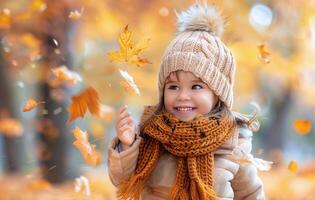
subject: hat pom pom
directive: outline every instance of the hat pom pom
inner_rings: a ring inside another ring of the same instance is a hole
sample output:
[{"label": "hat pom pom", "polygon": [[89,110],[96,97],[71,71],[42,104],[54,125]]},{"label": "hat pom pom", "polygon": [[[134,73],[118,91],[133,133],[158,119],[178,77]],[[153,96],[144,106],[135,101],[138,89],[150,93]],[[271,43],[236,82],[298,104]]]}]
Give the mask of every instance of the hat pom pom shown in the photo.
[{"label": "hat pom pom", "polygon": [[206,4],[203,5],[199,3],[196,3],[190,7],[185,11],[179,12],[181,13],[176,13],[178,20],[177,18],[177,23],[179,32],[190,31],[204,31],[208,32],[213,35],[220,37],[224,30],[224,20],[214,5],[209,6]]}]

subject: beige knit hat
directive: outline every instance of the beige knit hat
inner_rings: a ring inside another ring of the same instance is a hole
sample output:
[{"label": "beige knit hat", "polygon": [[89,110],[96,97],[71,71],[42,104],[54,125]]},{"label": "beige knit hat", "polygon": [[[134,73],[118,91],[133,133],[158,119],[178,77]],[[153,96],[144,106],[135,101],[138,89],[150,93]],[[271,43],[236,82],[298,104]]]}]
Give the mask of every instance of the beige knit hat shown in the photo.
[{"label": "beige knit hat", "polygon": [[224,44],[221,40],[220,36],[224,28],[224,21],[214,6],[202,5],[198,3],[191,6],[188,10],[177,14],[178,20],[178,27],[179,31],[175,38],[170,43],[165,52],[163,57],[159,74],[159,96],[162,97],[165,81],[170,73],[178,70],[182,70],[191,72],[205,82],[222,101],[231,109],[233,101],[233,87],[236,67],[234,58],[231,52]]}]

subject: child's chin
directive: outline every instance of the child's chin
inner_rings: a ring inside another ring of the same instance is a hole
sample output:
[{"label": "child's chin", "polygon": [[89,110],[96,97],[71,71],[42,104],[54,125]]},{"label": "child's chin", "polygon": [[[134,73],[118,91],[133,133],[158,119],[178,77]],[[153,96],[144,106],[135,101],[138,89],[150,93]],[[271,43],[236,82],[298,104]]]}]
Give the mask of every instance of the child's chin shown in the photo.
[{"label": "child's chin", "polygon": [[186,117],[180,116],[176,115],[178,116],[175,115],[178,120],[179,118],[179,120],[187,122],[192,120],[196,117],[194,116],[186,116],[188,117],[184,116]]}]

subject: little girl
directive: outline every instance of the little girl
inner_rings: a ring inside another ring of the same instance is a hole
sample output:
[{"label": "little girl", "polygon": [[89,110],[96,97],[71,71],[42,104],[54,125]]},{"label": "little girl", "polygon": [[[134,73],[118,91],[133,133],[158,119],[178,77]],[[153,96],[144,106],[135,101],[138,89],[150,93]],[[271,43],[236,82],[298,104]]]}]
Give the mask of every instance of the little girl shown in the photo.
[{"label": "little girl", "polygon": [[251,144],[252,130],[257,129],[259,124],[256,120],[231,111],[233,98],[233,85],[236,66],[232,53],[224,44],[219,37],[223,30],[223,21],[214,6],[196,4],[178,15],[179,32],[164,53],[159,74],[159,91],[160,101],[158,105],[146,107],[138,130],[135,126],[130,114],[125,107],[120,108],[116,126],[117,136],[110,145],[109,152],[109,175],[113,184],[118,187],[117,198],[121,200],[135,199],[152,200],[208,200],[219,199],[226,200],[230,199],[251,200],[264,199],[264,195],[262,183],[258,176],[255,166],[250,163],[240,162],[233,157],[234,150],[239,149],[251,156]]}]

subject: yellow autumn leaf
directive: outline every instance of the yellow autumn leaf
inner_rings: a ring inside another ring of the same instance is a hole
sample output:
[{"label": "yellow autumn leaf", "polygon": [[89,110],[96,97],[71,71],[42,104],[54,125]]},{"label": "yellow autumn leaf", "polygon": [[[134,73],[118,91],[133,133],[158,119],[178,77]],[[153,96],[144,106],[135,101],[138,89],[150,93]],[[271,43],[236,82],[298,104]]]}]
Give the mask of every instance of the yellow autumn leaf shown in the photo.
[{"label": "yellow autumn leaf", "polygon": [[90,144],[88,140],[88,135],[86,131],[82,131],[80,128],[76,127],[73,131],[73,134],[76,140],[73,143],[73,144],[80,152],[86,163],[92,166],[96,166],[100,164],[102,160],[102,156],[101,153],[96,150],[95,145]]},{"label": "yellow autumn leaf", "polygon": [[150,39],[146,39],[137,43],[137,44],[133,45],[132,40],[132,32],[128,30],[128,26],[127,24],[123,31],[119,36],[118,41],[120,49],[120,51],[111,51],[107,53],[111,60],[112,61],[126,62],[130,64],[136,64],[137,66],[141,66],[145,64],[149,64],[150,62],[145,58],[140,58],[139,55],[142,51],[148,47],[150,42]]},{"label": "yellow autumn leaf", "polygon": [[310,132],[312,128],[312,122],[310,120],[302,119],[298,119],[293,122],[293,127],[295,131],[299,134],[304,135],[310,133]]},{"label": "yellow autumn leaf", "polygon": [[10,16],[4,12],[0,12],[0,29],[6,29],[10,28]]},{"label": "yellow autumn leaf", "polygon": [[31,7],[33,10],[43,12],[45,9],[46,11],[47,5],[44,0],[34,0],[31,5]]},{"label": "yellow autumn leaf", "polygon": [[264,44],[261,44],[257,46],[258,48],[258,55],[259,59],[263,62],[262,63],[266,64],[270,63],[270,59],[269,58],[270,52],[267,51]]},{"label": "yellow autumn leaf", "polygon": [[291,172],[295,172],[293,173],[297,172],[298,168],[298,163],[294,160],[290,161],[290,162],[288,166],[288,168]]}]

